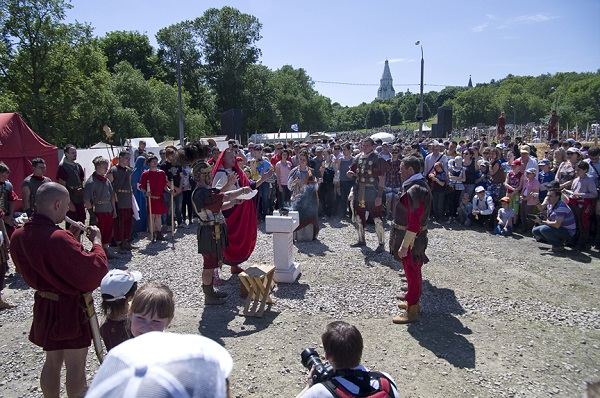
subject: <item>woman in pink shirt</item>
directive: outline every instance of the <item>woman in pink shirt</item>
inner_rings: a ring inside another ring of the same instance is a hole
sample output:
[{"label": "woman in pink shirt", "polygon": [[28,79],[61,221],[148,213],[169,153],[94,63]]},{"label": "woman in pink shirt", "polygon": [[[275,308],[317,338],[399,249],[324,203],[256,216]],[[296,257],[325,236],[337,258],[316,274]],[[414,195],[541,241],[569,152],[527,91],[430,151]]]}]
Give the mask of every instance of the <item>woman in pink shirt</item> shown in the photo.
[{"label": "woman in pink shirt", "polygon": [[281,153],[281,160],[276,163],[275,168],[275,172],[277,177],[278,187],[278,193],[277,197],[279,208],[281,208],[289,205],[291,194],[287,184],[292,167],[290,152],[288,149],[284,149]]}]

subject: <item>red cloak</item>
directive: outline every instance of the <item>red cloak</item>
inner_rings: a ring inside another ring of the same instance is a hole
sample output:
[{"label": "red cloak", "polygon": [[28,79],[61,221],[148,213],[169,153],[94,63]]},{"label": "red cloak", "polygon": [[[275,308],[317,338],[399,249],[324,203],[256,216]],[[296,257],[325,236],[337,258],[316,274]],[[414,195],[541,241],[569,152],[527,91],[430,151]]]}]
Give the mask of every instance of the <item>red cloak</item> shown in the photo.
[{"label": "red cloak", "polygon": [[[232,266],[240,264],[247,260],[250,256],[255,248],[257,237],[258,221],[255,202],[252,200],[247,200],[240,204],[235,206],[230,212],[226,219],[229,245],[223,252],[224,262]],[[239,167],[236,162],[232,169],[238,174],[240,187],[251,186],[250,181],[246,175]],[[226,151],[223,151],[213,166],[212,175],[213,179],[218,169],[223,167],[223,157]]]}]

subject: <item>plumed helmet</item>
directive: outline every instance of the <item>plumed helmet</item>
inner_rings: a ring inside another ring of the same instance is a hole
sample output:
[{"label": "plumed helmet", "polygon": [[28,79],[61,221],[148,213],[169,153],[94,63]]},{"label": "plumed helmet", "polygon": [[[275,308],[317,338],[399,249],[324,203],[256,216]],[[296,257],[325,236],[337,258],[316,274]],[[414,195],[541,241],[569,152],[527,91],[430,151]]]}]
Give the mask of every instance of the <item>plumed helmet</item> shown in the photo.
[{"label": "plumed helmet", "polygon": [[192,172],[192,176],[194,180],[199,181],[200,179],[200,175],[202,174],[206,174],[211,172],[213,167],[206,160],[202,159],[195,162],[191,165]]}]

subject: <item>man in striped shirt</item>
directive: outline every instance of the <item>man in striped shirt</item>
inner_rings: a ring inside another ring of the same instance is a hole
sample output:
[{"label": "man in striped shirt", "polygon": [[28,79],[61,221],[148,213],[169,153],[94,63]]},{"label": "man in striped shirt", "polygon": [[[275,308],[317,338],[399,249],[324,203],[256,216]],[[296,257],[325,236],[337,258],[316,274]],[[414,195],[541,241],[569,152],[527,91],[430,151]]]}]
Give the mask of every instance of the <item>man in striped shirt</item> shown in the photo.
[{"label": "man in striped shirt", "polygon": [[547,218],[543,220],[536,216],[534,220],[537,226],[533,228],[532,233],[534,237],[537,241],[545,241],[553,246],[549,251],[556,252],[565,251],[564,246],[565,241],[573,237],[576,232],[576,221],[572,211],[561,199],[561,193],[559,189],[554,188],[549,190],[546,199],[548,204],[547,209]]}]

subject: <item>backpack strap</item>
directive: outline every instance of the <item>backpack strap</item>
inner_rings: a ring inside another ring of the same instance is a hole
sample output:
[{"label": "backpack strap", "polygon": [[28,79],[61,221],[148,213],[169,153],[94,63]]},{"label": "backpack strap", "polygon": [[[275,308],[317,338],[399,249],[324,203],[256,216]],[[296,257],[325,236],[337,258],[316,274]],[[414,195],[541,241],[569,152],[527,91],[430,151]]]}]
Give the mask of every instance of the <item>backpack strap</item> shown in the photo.
[{"label": "backpack strap", "polygon": [[[338,370],[332,379],[322,383],[325,388],[331,393],[334,398],[357,398],[373,396],[381,392],[386,394],[387,398],[394,398],[392,386],[396,388],[395,383],[381,372],[368,372],[357,370]],[[354,384],[360,388],[358,394],[353,394],[346,389],[335,377],[341,377]],[[380,385],[378,389],[373,388],[370,383],[371,379],[378,379]]]}]

